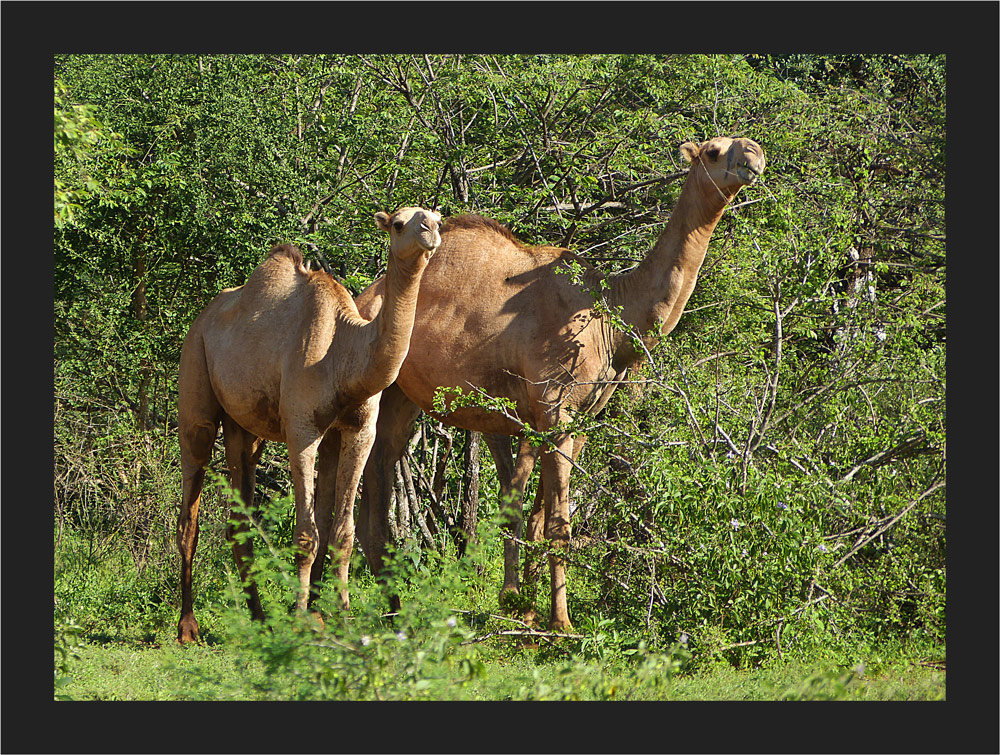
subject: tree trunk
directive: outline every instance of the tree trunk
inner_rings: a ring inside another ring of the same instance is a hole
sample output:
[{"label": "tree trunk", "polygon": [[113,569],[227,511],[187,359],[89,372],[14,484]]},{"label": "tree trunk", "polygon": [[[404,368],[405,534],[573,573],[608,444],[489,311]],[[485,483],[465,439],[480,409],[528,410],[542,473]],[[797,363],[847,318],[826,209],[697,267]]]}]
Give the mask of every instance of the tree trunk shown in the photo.
[{"label": "tree trunk", "polygon": [[870,329],[870,334],[859,322],[858,307],[862,302],[875,303],[876,279],[872,265],[874,258],[874,248],[864,246],[860,251],[852,247],[848,250],[849,260],[844,266],[841,286],[843,304],[835,298],[832,310],[839,320],[832,333],[832,350],[839,356],[845,352],[853,339],[862,338],[872,335],[880,341],[884,340],[885,336],[884,326],[876,322]]},{"label": "tree trunk", "polygon": [[448,456],[452,450],[453,440],[452,434],[448,432],[439,424],[437,434],[445,440],[436,461],[432,489],[434,497],[440,503],[443,499],[445,484],[445,475]]},{"label": "tree trunk", "polygon": [[396,462],[393,494],[396,525],[396,531],[394,538],[398,542],[404,540],[411,535],[411,526],[410,501],[405,485],[402,472],[402,466],[405,462],[405,458]]},{"label": "tree trunk", "polygon": [[460,502],[460,508],[456,538],[459,557],[465,557],[467,546],[475,537],[478,521],[479,495],[479,479],[480,475],[479,456],[481,433],[467,430],[465,434],[464,467],[462,482],[462,489],[463,493]]}]

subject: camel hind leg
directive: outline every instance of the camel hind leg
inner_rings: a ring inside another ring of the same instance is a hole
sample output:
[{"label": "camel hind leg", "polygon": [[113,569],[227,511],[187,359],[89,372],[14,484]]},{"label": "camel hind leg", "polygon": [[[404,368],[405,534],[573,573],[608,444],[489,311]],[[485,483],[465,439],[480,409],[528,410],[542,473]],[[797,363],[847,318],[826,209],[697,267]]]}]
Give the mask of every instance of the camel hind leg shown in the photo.
[{"label": "camel hind leg", "polygon": [[195,642],[199,636],[199,626],[193,612],[193,562],[198,540],[198,521],[204,477],[204,467],[210,461],[221,418],[221,408],[209,385],[201,341],[196,334],[186,340],[182,354],[178,385],[178,435],[182,474],[182,497],[176,536],[176,540],[181,559],[180,575],[182,602],[177,638],[180,643]]},{"label": "camel hind leg", "polygon": [[567,606],[567,591],[565,553],[569,546],[571,534],[569,510],[569,481],[574,444],[572,436],[564,436],[554,442],[552,448],[542,452],[541,461],[544,480],[543,494],[544,504],[544,535],[551,545],[549,556],[551,591],[550,628],[556,631],[572,631]]},{"label": "camel hind leg", "polygon": [[522,508],[522,497],[524,488],[537,460],[540,449],[522,439],[519,443],[516,459],[512,462],[509,436],[493,434],[484,434],[484,439],[496,466],[500,485],[501,507],[503,515],[503,527],[507,535],[504,542],[504,576],[500,594],[501,607],[510,600],[510,596],[519,594],[518,570],[520,554],[518,541],[522,536],[523,525]]},{"label": "camel hind leg", "polygon": [[180,576],[182,599],[182,605],[177,638],[180,643],[194,642],[199,638],[200,629],[193,610],[193,562],[198,540],[198,520],[204,476],[204,467],[209,461],[217,427],[202,425],[192,430],[189,442],[181,441],[182,493],[181,509],[178,522],[176,541],[181,558]]},{"label": "camel hind leg", "polygon": [[264,616],[257,586],[252,577],[253,549],[249,513],[254,510],[254,503],[256,468],[262,454],[264,443],[262,439],[244,429],[225,414],[222,422],[227,464],[233,489],[239,493],[242,506],[238,506],[230,511],[226,534],[231,547],[251,615],[255,620],[262,621]]}]

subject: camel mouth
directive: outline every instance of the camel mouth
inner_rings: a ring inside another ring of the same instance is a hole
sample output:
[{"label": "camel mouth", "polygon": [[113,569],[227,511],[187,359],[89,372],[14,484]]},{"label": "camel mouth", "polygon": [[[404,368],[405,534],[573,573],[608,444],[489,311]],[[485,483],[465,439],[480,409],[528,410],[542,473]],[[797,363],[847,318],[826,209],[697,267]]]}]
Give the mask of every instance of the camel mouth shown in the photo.
[{"label": "camel mouth", "polygon": [[750,184],[756,182],[763,172],[763,169],[749,163],[745,163],[739,167],[737,171],[741,179]]},{"label": "camel mouth", "polygon": [[420,222],[419,227],[420,232],[417,236],[418,242],[423,249],[433,252],[441,243],[441,237],[436,225],[431,225],[425,222]]},{"label": "camel mouth", "polygon": [[431,234],[429,232],[430,238],[419,238],[418,242],[425,252],[433,254],[441,244],[441,239],[439,234],[435,233]]}]

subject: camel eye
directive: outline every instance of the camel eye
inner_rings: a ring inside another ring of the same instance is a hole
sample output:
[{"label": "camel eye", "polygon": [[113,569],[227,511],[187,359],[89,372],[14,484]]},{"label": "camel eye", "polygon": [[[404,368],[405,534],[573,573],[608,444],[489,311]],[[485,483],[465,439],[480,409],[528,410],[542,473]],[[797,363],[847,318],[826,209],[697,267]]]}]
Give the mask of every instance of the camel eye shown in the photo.
[{"label": "camel eye", "polygon": [[398,220],[393,223],[393,225],[394,229],[398,232],[397,233],[402,231],[404,226],[404,222]]},{"label": "camel eye", "polygon": [[714,160],[718,158],[720,153],[720,148],[717,146],[712,146],[706,150],[706,155],[709,159]]}]

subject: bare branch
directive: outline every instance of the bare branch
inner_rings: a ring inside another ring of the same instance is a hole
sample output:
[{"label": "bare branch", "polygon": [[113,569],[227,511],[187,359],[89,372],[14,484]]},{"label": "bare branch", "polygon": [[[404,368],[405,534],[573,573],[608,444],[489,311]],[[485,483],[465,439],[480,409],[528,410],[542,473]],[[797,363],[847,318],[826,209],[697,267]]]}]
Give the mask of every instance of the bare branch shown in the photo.
[{"label": "bare branch", "polygon": [[897,514],[893,517],[885,524],[877,529],[868,536],[860,538],[854,546],[830,568],[835,569],[840,566],[860,549],[881,535],[911,510],[921,501],[939,489],[946,486],[946,481],[943,480],[934,484],[914,499]]}]

